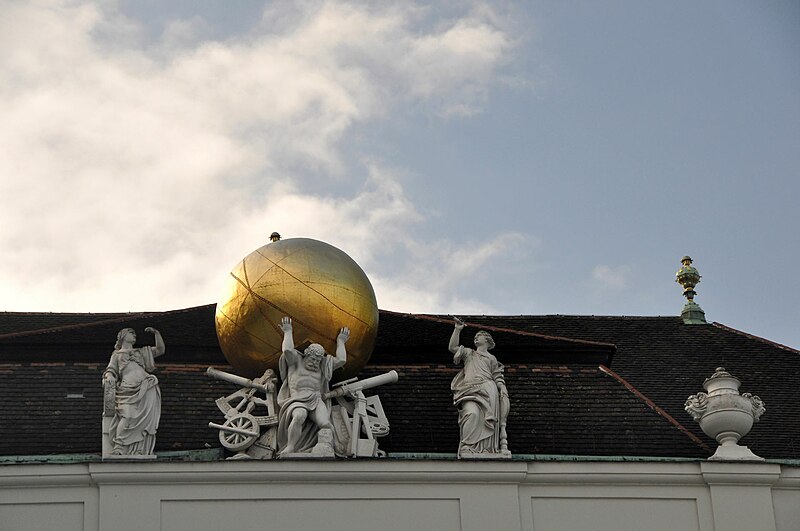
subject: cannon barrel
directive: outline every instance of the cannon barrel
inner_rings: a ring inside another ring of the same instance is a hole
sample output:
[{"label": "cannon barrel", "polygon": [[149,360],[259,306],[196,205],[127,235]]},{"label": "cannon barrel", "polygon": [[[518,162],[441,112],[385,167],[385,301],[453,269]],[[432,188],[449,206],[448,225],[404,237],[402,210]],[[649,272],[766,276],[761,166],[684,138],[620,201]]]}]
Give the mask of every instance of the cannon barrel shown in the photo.
[{"label": "cannon barrel", "polygon": [[241,435],[253,437],[259,437],[259,432],[247,430],[230,426],[221,425],[213,422],[209,422],[208,425],[209,427],[214,428],[228,432],[236,433]]},{"label": "cannon barrel", "polygon": [[324,400],[339,397],[348,394],[353,394],[357,392],[376,387],[389,383],[395,383],[398,379],[398,374],[394,369],[389,372],[363,380],[345,384],[323,395]]},{"label": "cannon barrel", "polygon": [[257,383],[252,380],[236,375],[215,369],[209,366],[206,372],[208,376],[218,380],[225,381],[242,387],[253,388],[261,391],[265,393],[269,393],[274,391],[274,385],[270,384],[266,385]]}]

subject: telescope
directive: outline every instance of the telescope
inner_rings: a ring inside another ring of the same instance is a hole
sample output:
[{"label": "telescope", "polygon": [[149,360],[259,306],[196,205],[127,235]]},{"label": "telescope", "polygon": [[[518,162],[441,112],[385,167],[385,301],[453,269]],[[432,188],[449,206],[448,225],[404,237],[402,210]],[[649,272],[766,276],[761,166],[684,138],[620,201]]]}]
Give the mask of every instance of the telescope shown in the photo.
[{"label": "telescope", "polygon": [[265,385],[243,377],[215,369],[209,366],[206,372],[208,376],[218,380],[225,381],[241,387],[245,387],[255,389],[267,393],[274,392],[274,385],[270,383]]},{"label": "telescope", "polygon": [[393,370],[386,373],[363,380],[351,382],[349,381],[345,382],[335,389],[324,394],[323,399],[330,399],[347,395],[355,396],[359,392],[386,384],[390,383],[394,383],[398,381],[398,376],[397,371]]}]

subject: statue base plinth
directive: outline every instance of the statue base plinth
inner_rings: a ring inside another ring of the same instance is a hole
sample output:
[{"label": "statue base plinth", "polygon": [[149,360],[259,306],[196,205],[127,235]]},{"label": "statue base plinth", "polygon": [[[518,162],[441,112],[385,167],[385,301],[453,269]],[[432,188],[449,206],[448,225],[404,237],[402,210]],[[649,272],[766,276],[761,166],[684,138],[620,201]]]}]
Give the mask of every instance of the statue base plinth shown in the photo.
[{"label": "statue base plinth", "polygon": [[294,453],[283,453],[279,454],[279,459],[334,459],[336,457],[333,446],[333,433],[331,429],[327,428],[319,429],[318,436],[318,443],[312,448],[310,452]]},{"label": "statue base plinth", "polygon": [[129,461],[156,460],[158,456],[154,455],[106,455],[102,456],[102,461]]},{"label": "statue base plinth", "polygon": [[511,459],[512,455],[509,451],[502,451],[498,453],[484,453],[464,452],[459,454],[458,457],[459,459],[480,460],[490,460],[507,459]]},{"label": "statue base plinth", "polygon": [[689,300],[684,306],[681,314],[684,324],[697,325],[707,324],[704,312],[700,306],[692,300]]},{"label": "statue base plinth", "polygon": [[765,459],[754,454],[747,446],[735,445],[720,445],[712,456],[707,459],[710,461],[765,461]]},{"label": "statue base plinth", "polygon": [[290,453],[285,453],[278,456],[279,459],[293,459],[316,460],[332,460],[336,458],[335,454],[331,448],[330,453],[316,453],[312,452]]}]

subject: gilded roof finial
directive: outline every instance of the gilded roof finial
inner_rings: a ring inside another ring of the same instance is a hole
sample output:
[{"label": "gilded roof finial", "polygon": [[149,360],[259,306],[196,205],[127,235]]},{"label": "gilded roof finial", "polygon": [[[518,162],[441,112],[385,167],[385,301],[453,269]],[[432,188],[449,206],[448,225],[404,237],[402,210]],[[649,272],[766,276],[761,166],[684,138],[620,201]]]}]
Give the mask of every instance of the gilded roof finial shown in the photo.
[{"label": "gilded roof finial", "polygon": [[685,324],[705,324],[706,322],[704,311],[693,300],[697,293],[694,289],[696,285],[700,282],[701,276],[696,268],[692,266],[692,259],[688,256],[684,256],[681,261],[682,266],[676,274],[676,280],[683,288],[683,295],[687,298],[687,302],[684,306],[681,316]]},{"label": "gilded roof finial", "polygon": [[696,294],[694,287],[700,282],[701,274],[700,276],[696,268],[692,266],[692,259],[688,256],[684,256],[681,261],[682,266],[676,274],[676,281],[684,288],[683,295],[691,302]]},{"label": "gilded roof finial", "polygon": [[280,234],[277,232],[273,232],[270,236],[269,238],[271,242],[275,242],[280,240],[281,238]]}]

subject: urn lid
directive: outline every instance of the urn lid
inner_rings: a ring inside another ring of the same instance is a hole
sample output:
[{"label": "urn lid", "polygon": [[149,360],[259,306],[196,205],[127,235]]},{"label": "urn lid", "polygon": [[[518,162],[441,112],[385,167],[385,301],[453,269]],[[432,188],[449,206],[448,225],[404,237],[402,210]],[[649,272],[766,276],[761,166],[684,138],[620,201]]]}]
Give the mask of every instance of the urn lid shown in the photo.
[{"label": "urn lid", "polygon": [[738,394],[738,390],[742,382],[726,371],[724,367],[718,367],[712,376],[708,378],[704,381],[703,387],[711,394],[734,393]]}]

